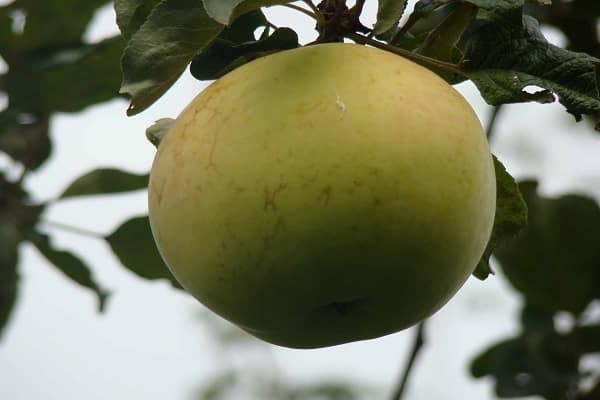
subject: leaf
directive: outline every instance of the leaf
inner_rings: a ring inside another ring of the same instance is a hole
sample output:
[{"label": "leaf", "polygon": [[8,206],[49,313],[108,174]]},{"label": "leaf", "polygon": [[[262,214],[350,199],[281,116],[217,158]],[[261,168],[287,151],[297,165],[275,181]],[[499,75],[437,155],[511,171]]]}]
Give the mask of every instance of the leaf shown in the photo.
[{"label": "leaf", "polygon": [[30,238],[31,241],[45,258],[74,282],[95,292],[98,302],[98,308],[99,312],[104,311],[105,306],[109,293],[98,285],[94,280],[91,272],[88,266],[80,259],[68,251],[60,250],[55,249],[51,244],[48,236],[40,233],[33,233]]},{"label": "leaf", "polygon": [[379,35],[397,26],[406,8],[407,4],[407,0],[378,0],[378,5],[377,20],[372,31],[375,35]]},{"label": "leaf", "polygon": [[62,47],[47,51],[33,52],[28,55],[30,63],[20,64],[18,68],[10,68],[6,80],[6,89],[12,107],[30,113],[49,114],[56,111],[71,112],[81,111],[88,106],[112,99],[118,96],[121,74],[119,60],[124,47],[124,41],[119,37],[113,37],[92,45],[78,44],[68,47]]},{"label": "leaf", "polygon": [[527,224],[527,206],[514,179],[506,170],[502,163],[494,156],[494,163],[496,178],[496,212],[491,237],[482,258],[479,263],[474,273],[476,277],[482,280],[487,278],[492,271],[489,262],[489,258],[498,245],[517,235]]},{"label": "leaf", "polygon": [[[421,45],[417,48],[418,53],[428,57],[443,61],[452,62],[461,62],[462,53],[457,46],[465,31],[468,27],[478,9],[467,3],[456,5],[436,28],[431,31]],[[432,68],[432,70],[452,84],[459,83],[465,79],[462,75],[446,71],[439,68]]]},{"label": "leaf", "polygon": [[21,163],[29,169],[34,170],[38,168],[47,160],[51,153],[52,145],[49,136],[49,117],[41,115],[33,115],[25,113],[21,113],[12,108],[8,108],[0,112],[0,151],[6,153],[14,160]]},{"label": "leaf", "polygon": [[116,20],[123,37],[128,40],[132,35],[138,31],[160,0],[115,0],[114,5],[116,16]]},{"label": "leaf", "polygon": [[299,46],[297,34],[292,30],[288,28],[278,28],[269,36],[263,39],[256,41],[237,44],[222,40],[217,40],[213,45],[194,59],[190,67],[192,75],[197,79],[202,80],[216,79],[236,68],[248,62],[260,57],[280,51],[295,48]]},{"label": "leaf", "polygon": [[21,240],[20,234],[14,225],[0,219],[0,338],[7,325],[16,300],[18,289],[18,275],[17,271],[18,263],[18,246]]},{"label": "leaf", "polygon": [[476,358],[471,365],[471,373],[474,377],[479,378],[489,375],[495,377],[495,392],[500,397],[521,397],[539,395],[550,400],[560,400],[569,398],[568,394],[576,387],[578,376],[577,371],[579,358],[570,345],[568,338],[563,337],[555,333],[540,336],[535,333],[525,333],[518,337],[504,341],[490,348]]},{"label": "leaf", "polygon": [[206,13],[198,0],[162,0],[153,10],[141,27],[133,35],[128,43],[122,58],[123,80],[120,93],[129,93],[133,98],[127,113],[131,116],[142,111],[155,102],[177,79],[194,56],[211,43],[224,27],[211,19]]},{"label": "leaf", "polygon": [[204,6],[209,16],[216,21],[224,25],[229,25],[238,17],[250,11],[255,10],[261,7],[287,3],[291,2],[296,0],[203,0]]},{"label": "leaf", "polygon": [[126,222],[106,238],[114,253],[125,267],[140,277],[151,280],[162,279],[166,279],[170,281],[173,287],[179,288],[181,287],[165,265],[156,247],[147,215],[141,217],[133,218]]},{"label": "leaf", "polygon": [[142,175],[129,173],[121,170],[109,168],[97,169],[87,173],[78,178],[68,186],[66,190],[58,197],[62,199],[71,197],[118,193],[143,189],[147,187],[149,175],[145,174]]},{"label": "leaf", "polygon": [[14,2],[4,7],[8,11],[19,10],[23,12],[26,17],[23,34],[14,35],[16,44],[21,51],[37,48],[44,48],[62,46],[80,42],[97,9],[110,2],[106,0],[68,0],[52,1],[23,0]]},{"label": "leaf", "polygon": [[[560,103],[579,120],[583,114],[595,115],[600,113],[600,96],[598,88],[600,74],[598,70],[599,60],[586,54],[569,51],[548,43],[540,31],[538,22],[528,16],[522,16],[522,1],[507,1],[496,7],[490,6],[489,9],[480,9],[478,13],[478,23],[471,31],[465,46],[465,73],[477,86],[485,100],[492,105],[532,101],[545,103],[554,101],[554,94],[558,95]],[[536,93],[528,93],[524,89],[529,86],[541,86],[542,90]],[[471,3],[490,3],[482,0]]]},{"label": "leaf", "polygon": [[587,0],[575,0],[567,3],[563,0],[555,3],[548,7],[544,7],[530,6],[526,7],[526,13],[533,16],[544,25],[549,25],[561,30],[568,40],[567,49],[587,53],[596,57],[600,57],[600,38],[597,34],[597,21],[600,16],[600,2]]},{"label": "leaf", "polygon": [[583,311],[592,300],[600,298],[600,247],[597,242],[600,237],[600,208],[593,199],[577,195],[567,195],[557,198],[544,198],[537,195],[537,183],[533,181],[520,182],[519,188],[528,206],[529,212],[528,226],[516,237],[500,245],[494,252],[511,284],[524,295],[527,302],[534,306],[556,311],[561,310],[577,314]]}]

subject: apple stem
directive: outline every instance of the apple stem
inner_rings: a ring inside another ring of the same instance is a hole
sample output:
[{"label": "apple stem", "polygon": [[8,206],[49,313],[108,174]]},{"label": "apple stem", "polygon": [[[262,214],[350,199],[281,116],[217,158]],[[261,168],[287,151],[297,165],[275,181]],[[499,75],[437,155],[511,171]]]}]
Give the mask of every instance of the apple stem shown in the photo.
[{"label": "apple stem", "polygon": [[424,331],[425,321],[418,324],[416,333],[411,352],[409,356],[403,373],[400,381],[391,399],[392,400],[401,400],[405,392],[406,387],[408,380],[416,359],[420,351],[425,343],[424,335]]}]

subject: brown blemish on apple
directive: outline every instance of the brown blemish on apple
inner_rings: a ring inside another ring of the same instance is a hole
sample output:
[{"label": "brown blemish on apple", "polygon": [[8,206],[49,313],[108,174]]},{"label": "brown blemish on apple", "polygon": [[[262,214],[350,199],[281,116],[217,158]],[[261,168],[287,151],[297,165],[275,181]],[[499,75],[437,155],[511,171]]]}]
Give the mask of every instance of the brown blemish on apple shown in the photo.
[{"label": "brown blemish on apple", "polygon": [[317,199],[323,202],[323,205],[327,206],[329,202],[331,195],[332,191],[332,187],[331,185],[327,185],[321,190]]},{"label": "brown blemish on apple", "polygon": [[276,221],[274,226],[272,232],[266,234],[263,238],[263,246],[257,258],[256,267],[260,266],[264,261],[267,253],[277,235],[286,231],[285,221],[283,217],[279,216]]},{"label": "brown blemish on apple", "polygon": [[264,211],[268,211],[270,207],[273,211],[277,211],[276,197],[277,195],[287,188],[287,183],[280,182],[278,186],[273,190],[271,191],[268,186],[265,186],[264,191],[265,196],[264,203]]}]

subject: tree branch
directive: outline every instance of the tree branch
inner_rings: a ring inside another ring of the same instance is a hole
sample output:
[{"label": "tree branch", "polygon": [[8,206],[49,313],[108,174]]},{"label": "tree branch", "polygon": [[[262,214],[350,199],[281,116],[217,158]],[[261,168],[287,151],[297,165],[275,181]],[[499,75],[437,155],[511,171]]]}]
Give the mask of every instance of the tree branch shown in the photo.
[{"label": "tree branch", "polygon": [[399,55],[422,65],[434,66],[462,76],[464,76],[464,72],[459,65],[442,61],[415,53],[409,51],[404,49],[386,44],[365,36],[354,33],[347,33],[346,37],[356,42],[356,43],[368,45]]},{"label": "tree branch", "polygon": [[99,233],[90,231],[85,229],[57,222],[44,219],[41,219],[40,222],[45,225],[49,228],[52,228],[75,234],[92,238],[100,239],[104,239],[103,235]]},{"label": "tree branch", "polygon": [[424,332],[425,320],[417,325],[417,330],[415,338],[412,349],[407,361],[405,368],[398,385],[391,398],[391,400],[401,400],[405,392],[406,387],[408,380],[416,359],[425,342],[424,337]]}]

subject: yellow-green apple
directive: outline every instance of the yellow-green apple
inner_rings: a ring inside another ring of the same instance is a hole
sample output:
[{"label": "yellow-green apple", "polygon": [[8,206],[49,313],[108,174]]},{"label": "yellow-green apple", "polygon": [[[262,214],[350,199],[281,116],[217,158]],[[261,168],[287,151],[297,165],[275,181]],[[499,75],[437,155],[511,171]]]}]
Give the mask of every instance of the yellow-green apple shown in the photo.
[{"label": "yellow-green apple", "polygon": [[475,268],[489,239],[494,218],[496,184],[491,154],[478,117],[460,94],[432,72],[405,59],[383,51],[353,44],[323,44],[282,52],[253,61],[220,78],[198,95],[176,120],[158,148],[151,174],[149,189],[149,213],[153,233],[161,255],[183,287],[208,308],[252,334],[274,344],[297,348],[313,348],[378,337],[404,329],[433,314],[453,296]]}]

